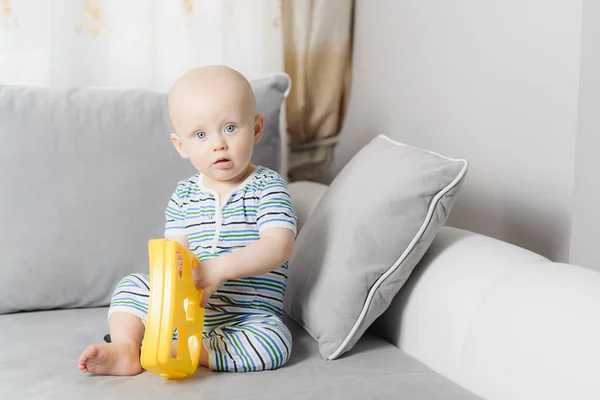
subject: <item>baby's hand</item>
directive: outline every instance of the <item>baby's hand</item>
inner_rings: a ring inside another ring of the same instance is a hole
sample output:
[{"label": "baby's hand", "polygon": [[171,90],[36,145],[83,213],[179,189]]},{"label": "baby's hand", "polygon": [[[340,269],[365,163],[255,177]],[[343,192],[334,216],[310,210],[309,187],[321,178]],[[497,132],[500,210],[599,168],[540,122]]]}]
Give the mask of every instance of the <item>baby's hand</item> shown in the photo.
[{"label": "baby's hand", "polygon": [[197,267],[192,269],[192,277],[197,289],[203,289],[203,294],[200,306],[204,307],[207,303],[211,295],[221,288],[226,281],[227,280],[224,273],[224,269],[219,265],[218,258],[216,258],[211,260],[199,263]]}]

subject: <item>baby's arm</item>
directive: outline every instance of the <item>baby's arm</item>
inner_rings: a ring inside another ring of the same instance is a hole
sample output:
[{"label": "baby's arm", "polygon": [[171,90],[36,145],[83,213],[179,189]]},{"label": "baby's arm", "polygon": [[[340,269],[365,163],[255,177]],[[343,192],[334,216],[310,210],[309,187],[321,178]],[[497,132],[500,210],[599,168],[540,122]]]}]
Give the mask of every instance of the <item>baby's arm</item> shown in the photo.
[{"label": "baby's arm", "polygon": [[206,262],[208,264],[212,262],[216,263],[215,268],[221,269],[225,280],[238,279],[265,274],[278,268],[285,264],[291,258],[293,250],[295,233],[291,230],[286,228],[271,228],[261,233],[260,239],[237,251],[225,254]]},{"label": "baby's arm", "polygon": [[259,197],[258,206],[256,212],[256,221],[259,234],[259,239],[242,248],[200,263],[199,267],[192,271],[196,287],[205,289],[201,305],[205,305],[211,294],[215,292],[227,281],[265,274],[282,266],[291,259],[296,232],[296,217],[286,183],[278,174],[266,178],[259,183],[260,192],[253,194]]},{"label": "baby's arm", "polygon": [[201,301],[201,306],[204,306],[212,294],[218,290],[227,280],[245,278],[251,276],[261,275],[279,268],[291,258],[294,244],[295,232],[286,228],[271,228],[260,233],[260,239],[239,250],[205,261],[192,271],[196,287],[205,289]]}]

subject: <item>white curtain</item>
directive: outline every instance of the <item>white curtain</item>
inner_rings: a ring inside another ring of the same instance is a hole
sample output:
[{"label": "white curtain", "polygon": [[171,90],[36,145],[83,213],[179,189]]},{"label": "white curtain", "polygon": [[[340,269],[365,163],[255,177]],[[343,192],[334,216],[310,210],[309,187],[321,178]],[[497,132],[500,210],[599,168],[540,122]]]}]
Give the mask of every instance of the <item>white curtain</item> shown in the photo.
[{"label": "white curtain", "polygon": [[30,83],[63,87],[86,86],[113,86],[127,88],[143,88],[166,91],[181,73],[198,65],[223,64],[237,69],[249,78],[259,77],[272,72],[284,70],[284,56],[282,26],[282,2],[278,0],[0,0],[0,83]]}]

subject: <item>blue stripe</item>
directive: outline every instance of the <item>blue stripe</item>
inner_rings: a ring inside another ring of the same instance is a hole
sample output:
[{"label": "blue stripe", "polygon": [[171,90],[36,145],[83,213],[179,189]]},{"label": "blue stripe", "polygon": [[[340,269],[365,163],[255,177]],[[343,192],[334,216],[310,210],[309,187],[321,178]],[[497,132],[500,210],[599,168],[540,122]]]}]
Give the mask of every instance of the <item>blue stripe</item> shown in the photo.
[{"label": "blue stripe", "polygon": [[148,313],[147,309],[144,309],[134,304],[133,305],[131,304],[124,305],[120,304],[116,305],[111,304],[111,307],[115,307],[132,308],[136,309],[146,314]]},{"label": "blue stripe", "polygon": [[246,346],[244,346],[244,342],[245,338],[242,341],[240,337],[244,336],[243,335],[237,336],[236,334],[236,337],[242,349],[242,350],[248,359],[249,359],[253,369],[255,371],[257,370],[256,365],[254,362],[254,359],[249,352]]},{"label": "blue stripe", "polygon": [[[222,215],[222,219],[224,220],[233,218],[237,217],[240,218],[246,216],[244,217],[249,217],[254,218],[256,215],[258,211],[258,207],[254,207],[251,209],[243,210],[237,210],[230,212],[230,210],[226,210],[227,214]],[[246,220],[242,220],[240,221],[244,221]]]},{"label": "blue stripe", "polygon": [[[198,238],[189,240],[189,243],[198,243],[207,242],[212,242],[214,239],[214,233],[212,237]],[[206,246],[209,247],[211,246]]]},{"label": "blue stripe", "polygon": [[[251,285],[245,284],[241,284],[231,283],[227,282],[223,287],[244,287],[253,286]],[[260,287],[261,291],[262,289],[272,291],[278,293],[283,294],[284,291],[280,289],[278,289],[267,287]]]},{"label": "blue stripe", "polygon": [[270,303],[266,301],[256,299],[252,302],[254,303],[258,303],[270,306],[270,307],[275,309],[280,312],[283,312],[283,309],[280,307],[272,303]]},{"label": "blue stripe", "polygon": [[212,350],[213,350],[213,354],[215,359],[215,369],[218,370],[219,370],[218,354],[220,353],[220,352],[217,345],[216,347],[217,338],[216,338],[213,336],[212,336],[210,341]]},{"label": "blue stripe", "polygon": [[199,205],[201,206],[189,207],[188,207],[187,211],[197,211],[210,210],[215,211],[216,209],[214,205]]},{"label": "blue stripe", "polygon": [[[292,205],[292,202],[291,202],[289,197],[276,197],[272,198],[269,198],[264,200],[265,202],[270,201],[283,201]],[[267,196],[268,194],[264,195],[263,194],[263,198]]]},{"label": "blue stripe", "polygon": [[116,302],[128,301],[136,303],[140,303],[145,306],[148,307],[148,306],[145,296],[144,298],[143,296],[141,301],[138,297],[124,296],[126,297],[120,296],[115,296],[111,301],[111,303]]},{"label": "blue stripe", "polygon": [[236,238],[228,238],[224,241],[227,242],[241,242],[246,241],[250,243],[251,242],[256,241],[260,239],[260,237],[256,236],[258,237],[254,237]]},{"label": "blue stripe", "polygon": [[259,207],[260,211],[261,214],[266,212],[269,210],[281,209],[286,210],[293,210],[291,206],[283,205],[270,205],[266,206],[263,206]]},{"label": "blue stripe", "polygon": [[205,319],[204,324],[204,328],[212,328],[214,329],[219,327],[230,323],[230,321],[226,321],[212,322],[207,322]]},{"label": "blue stripe", "polygon": [[[239,340],[242,345],[242,348],[246,356],[247,356],[251,363],[254,371],[257,371],[257,367],[254,361],[255,361],[250,349],[243,345],[243,341],[241,340]],[[241,338],[244,335],[240,335]],[[244,340],[246,339],[244,336]]]},{"label": "blue stripe", "polygon": [[259,189],[267,190],[267,194],[269,189],[270,190],[276,188],[286,188],[287,190],[287,186],[285,184],[281,183],[278,183],[276,184],[271,185],[267,186],[263,186],[263,187]]},{"label": "blue stripe", "polygon": [[[228,360],[228,356],[227,352],[221,352],[222,355],[225,362],[225,370],[228,371],[229,371]],[[222,345],[225,347],[225,344]],[[225,350],[224,348],[223,350]]]},{"label": "blue stripe", "polygon": [[273,292],[278,293],[282,295],[284,295],[285,291],[285,289],[279,289],[263,286],[259,286],[261,287],[256,287],[257,290],[264,290]]},{"label": "blue stripe", "polygon": [[179,208],[175,208],[169,205],[167,206],[167,210],[169,210],[178,215],[182,215],[181,210]]},{"label": "blue stripe", "polygon": [[136,284],[135,283],[135,282],[131,280],[128,280],[123,283],[118,284],[117,287],[117,288],[130,287],[142,288],[140,285]]},{"label": "blue stripe", "polygon": [[237,234],[246,233],[255,234],[257,233],[256,229],[249,229],[251,230],[246,229],[242,230],[241,229],[239,230],[233,230],[221,231],[220,234]]},{"label": "blue stripe", "polygon": [[284,361],[284,357],[281,349],[270,334],[270,332],[266,333],[258,328],[253,326],[253,328],[257,330],[265,336],[267,337],[267,338],[276,349],[279,354],[280,359],[280,363],[276,365],[278,367],[282,365]]},{"label": "blue stripe", "polygon": [[233,319],[234,315],[233,313],[226,312],[228,313],[218,313],[214,312],[216,313],[205,313],[205,319],[212,318],[214,317],[215,318],[226,316],[231,316]]},{"label": "blue stripe", "polygon": [[260,277],[252,276],[254,277],[245,278],[251,281],[262,281],[275,283],[280,284],[284,284],[285,286],[285,283],[279,280],[261,277]]},{"label": "blue stripe", "polygon": [[280,333],[287,339],[287,343],[286,344],[291,347],[292,343],[292,339],[291,334],[285,325],[281,322],[280,322],[269,321],[264,324],[276,330]]},{"label": "blue stripe", "polygon": [[229,337],[229,332],[224,331],[226,330],[222,330],[222,332],[223,336],[227,337],[228,341],[232,346],[244,370],[244,372],[247,372],[247,369],[245,361],[234,342]]},{"label": "blue stripe", "polygon": [[221,295],[217,293],[212,295],[214,296],[214,297],[226,303],[226,306],[237,306],[241,308],[252,303],[254,301],[252,300],[248,300],[238,299],[234,300],[227,296]]},{"label": "blue stripe", "polygon": [[278,218],[272,218],[265,221],[260,222],[259,225],[261,226],[274,222],[284,222],[290,225],[295,226],[295,224],[288,219]]},{"label": "blue stripe", "polygon": [[[254,334],[252,335],[256,338],[256,342],[259,342],[269,356],[271,363],[277,367],[280,365],[276,364],[270,349],[268,347],[258,335],[249,328],[249,327],[245,326],[244,328],[245,328],[250,332]],[[269,341],[271,341],[269,336],[260,331],[258,332],[263,334],[263,336],[266,336]],[[281,355],[281,352],[276,344],[275,347]],[[254,329],[258,330],[257,328]]]}]

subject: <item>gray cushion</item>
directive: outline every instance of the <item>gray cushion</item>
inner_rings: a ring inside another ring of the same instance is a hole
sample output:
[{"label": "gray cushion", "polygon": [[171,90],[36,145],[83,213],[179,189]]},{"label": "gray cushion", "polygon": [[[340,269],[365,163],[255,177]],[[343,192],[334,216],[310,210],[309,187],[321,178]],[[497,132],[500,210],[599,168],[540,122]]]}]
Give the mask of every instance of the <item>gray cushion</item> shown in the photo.
[{"label": "gray cushion", "polygon": [[[0,313],[28,310],[106,305],[118,280],[131,272],[148,272],[147,244],[149,239],[163,236],[165,207],[178,181],[195,173],[190,164],[178,156],[169,139],[171,129],[166,107],[166,94],[142,90],[124,90],[95,88],[65,90],[28,86],[0,86],[0,244]],[[289,77],[283,73],[250,82],[255,92],[259,111],[265,114],[266,125],[263,140],[256,146],[253,162],[280,171],[282,133],[279,128],[282,105],[290,86]]]},{"label": "gray cushion", "polygon": [[289,270],[289,281],[283,308],[318,341],[322,357],[332,360],[351,349],[367,328],[388,306],[432,241],[438,229],[446,221],[467,170],[467,161],[454,160],[420,149],[397,143],[384,136],[379,136],[366,145],[347,165],[331,184],[298,235]]},{"label": "gray cushion", "polygon": [[87,400],[128,399],[160,400],[177,399],[253,400],[338,399],[351,400],[386,399],[437,400],[467,400],[479,398],[428,368],[381,338],[368,333],[357,347],[361,354],[332,364],[321,359],[316,342],[304,331],[291,321],[286,320],[293,338],[293,346],[290,360],[281,369],[256,373],[218,373],[199,367],[195,374],[182,381],[168,381],[159,376],[146,372],[134,377],[93,376],[81,373],[76,366],[81,352],[87,345],[100,342],[107,328],[107,309],[94,309],[64,310],[0,315],[0,399],[75,399],[82,398]]}]

